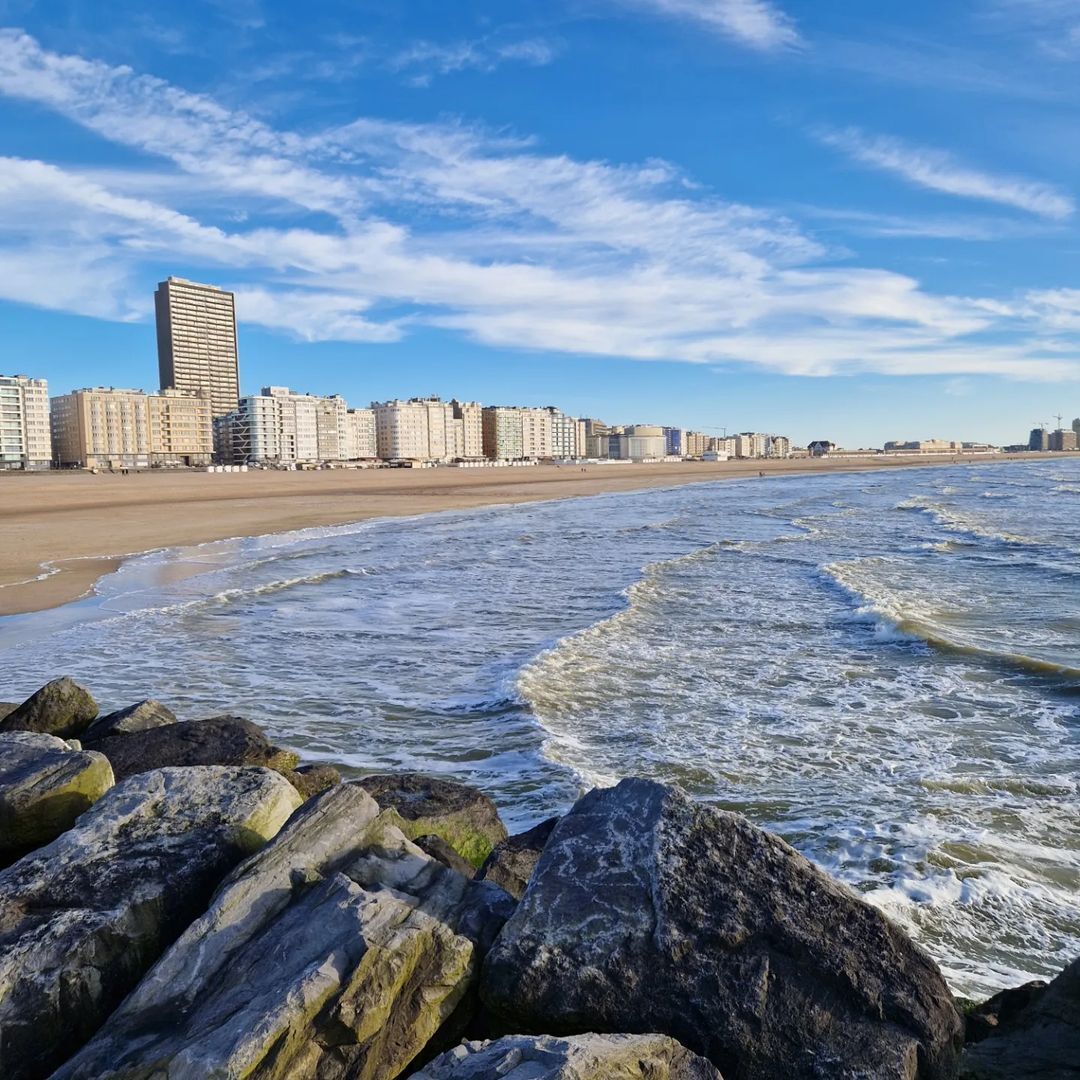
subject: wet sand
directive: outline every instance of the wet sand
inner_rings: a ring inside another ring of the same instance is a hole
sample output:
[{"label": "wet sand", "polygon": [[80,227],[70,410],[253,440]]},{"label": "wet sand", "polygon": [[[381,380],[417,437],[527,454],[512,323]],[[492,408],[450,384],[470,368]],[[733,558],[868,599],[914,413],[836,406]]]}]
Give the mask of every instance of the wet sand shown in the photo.
[{"label": "wet sand", "polygon": [[[544,466],[514,468],[329,470],[314,472],[253,472],[243,473],[153,472],[124,475],[74,473],[0,474],[0,617],[60,606],[89,593],[100,576],[112,572],[127,556],[161,548],[385,517],[584,496],[759,475],[768,476],[952,464],[955,457],[913,460],[872,458],[780,461],[691,462],[638,465]],[[981,465],[1010,460],[1003,456],[975,459]],[[1041,455],[1020,455],[1028,461]]]}]

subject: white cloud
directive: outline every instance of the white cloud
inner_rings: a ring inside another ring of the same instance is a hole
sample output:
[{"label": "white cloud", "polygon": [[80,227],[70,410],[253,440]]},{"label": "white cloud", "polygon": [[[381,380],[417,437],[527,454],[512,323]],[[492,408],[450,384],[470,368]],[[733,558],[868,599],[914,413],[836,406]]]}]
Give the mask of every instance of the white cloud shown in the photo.
[{"label": "white cloud", "polygon": [[664,162],[619,165],[541,153],[527,141],[497,137],[460,125],[418,125],[368,119],[302,135],[276,130],[208,99],[125,69],[49,53],[21,34],[0,34],[0,92],[45,104],[111,141],[151,156],[155,167],[92,169],[0,158],[0,296],[117,320],[150,316],[151,269],[163,265],[237,289],[241,319],[307,339],[393,343],[419,325],[442,327],[495,347],[696,363],[741,362],[787,373],[988,373],[1039,379],[1080,376],[1080,364],[1043,339],[1044,324],[992,299],[933,295],[908,276],[879,269],[826,265],[830,253],[783,215],[715,199]]},{"label": "white cloud", "polygon": [[389,65],[394,71],[413,72],[409,80],[415,85],[428,86],[435,74],[444,75],[470,69],[489,73],[506,62],[517,62],[539,67],[552,63],[557,49],[549,42],[537,38],[514,41],[498,41],[485,38],[445,43],[418,41],[390,58]]},{"label": "white cloud", "polygon": [[917,186],[951,195],[996,203],[1054,219],[1069,218],[1076,208],[1070,197],[1050,185],[1022,178],[983,172],[966,166],[942,151],[916,146],[892,137],[870,135],[850,126],[842,130],[818,130],[821,141],[842,151],[858,162],[899,176]]},{"label": "white cloud", "polygon": [[801,39],[793,20],[769,0],[621,0],[627,5],[652,11],[659,15],[697,22],[712,31],[749,47],[764,51],[788,48],[798,45]]}]

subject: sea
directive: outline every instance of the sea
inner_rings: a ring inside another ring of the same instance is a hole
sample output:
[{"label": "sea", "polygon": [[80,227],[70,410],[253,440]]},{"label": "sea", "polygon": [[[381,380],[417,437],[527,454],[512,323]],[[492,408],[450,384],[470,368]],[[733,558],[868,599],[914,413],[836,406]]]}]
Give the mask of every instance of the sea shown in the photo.
[{"label": "sea", "polygon": [[156,696],[186,720],[225,712],[250,717],[309,759],[344,763],[352,773],[408,768],[469,782],[493,795],[512,831],[565,811],[583,790],[636,774],[679,785],[698,800],[737,812],[777,834],[903,925],[936,958],[957,994],[976,997],[1057,971],[1080,952],[1080,459],[738,480],[397,519],[218,542],[135,557],[101,581],[93,597],[52,611],[0,619],[0,697],[17,700],[53,677],[68,673],[91,687],[106,709]]}]

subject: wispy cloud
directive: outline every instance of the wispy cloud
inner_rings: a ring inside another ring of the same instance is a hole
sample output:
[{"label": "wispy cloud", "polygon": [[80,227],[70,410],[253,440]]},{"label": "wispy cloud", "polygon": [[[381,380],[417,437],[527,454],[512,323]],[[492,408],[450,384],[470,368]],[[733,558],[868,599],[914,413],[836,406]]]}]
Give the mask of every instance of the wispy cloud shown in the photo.
[{"label": "wispy cloud", "polygon": [[1034,43],[1042,53],[1060,60],[1072,60],[1080,58],[1080,2],[1076,0],[990,0],[986,13],[993,19],[1006,24],[1011,34],[1021,34]]},{"label": "wispy cloud", "polygon": [[893,137],[870,135],[852,126],[841,130],[818,129],[815,134],[824,143],[840,150],[859,163],[897,175],[919,187],[959,197],[992,202],[1049,218],[1064,219],[1074,214],[1075,204],[1070,197],[1051,185],[1018,177],[985,172],[966,166],[944,151],[914,145]]},{"label": "wispy cloud", "polygon": [[641,9],[651,10],[658,15],[696,22],[716,33],[755,49],[766,51],[793,47],[801,43],[801,38],[793,20],[769,0],[620,0],[623,4]]},{"label": "wispy cloud", "polygon": [[111,319],[150,318],[150,289],[162,264],[238,289],[241,319],[302,338],[392,343],[419,326],[439,327],[498,348],[708,364],[737,362],[789,373],[988,374],[1041,379],[1080,377],[1080,365],[1060,348],[1061,330],[1047,344],[1045,323],[1020,311],[1034,300],[1003,306],[992,300],[933,294],[908,275],[830,263],[830,252],[780,213],[720,200],[663,161],[623,164],[575,159],[460,124],[413,124],[369,118],[302,134],[279,130],[203,96],[124,68],[49,52],[24,34],[0,33],[0,94],[37,102],[138,155],[138,164],[101,170],[14,158],[0,159],[0,297]]},{"label": "wispy cloud", "polygon": [[471,69],[484,72],[493,71],[504,63],[522,63],[537,67],[549,64],[554,60],[557,50],[551,42],[538,38],[533,38],[514,41],[497,41],[489,38],[443,43],[418,41],[391,57],[388,64],[392,70],[410,73],[410,81],[413,85],[427,86],[435,75],[444,75]]}]

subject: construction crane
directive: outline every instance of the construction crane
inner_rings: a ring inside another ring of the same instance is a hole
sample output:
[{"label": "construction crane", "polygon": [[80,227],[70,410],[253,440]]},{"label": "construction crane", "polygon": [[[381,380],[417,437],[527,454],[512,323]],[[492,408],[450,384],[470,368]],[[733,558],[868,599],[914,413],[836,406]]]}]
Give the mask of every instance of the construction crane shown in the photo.
[{"label": "construction crane", "polygon": [[1063,418],[1062,414],[1056,414],[1056,418],[1058,422],[1057,426],[1057,430],[1062,430],[1062,424]]}]

